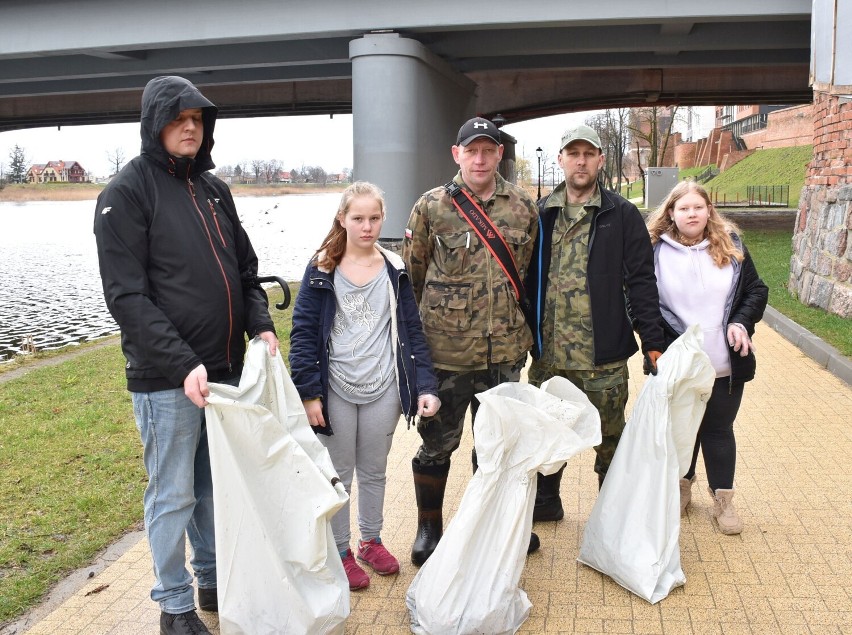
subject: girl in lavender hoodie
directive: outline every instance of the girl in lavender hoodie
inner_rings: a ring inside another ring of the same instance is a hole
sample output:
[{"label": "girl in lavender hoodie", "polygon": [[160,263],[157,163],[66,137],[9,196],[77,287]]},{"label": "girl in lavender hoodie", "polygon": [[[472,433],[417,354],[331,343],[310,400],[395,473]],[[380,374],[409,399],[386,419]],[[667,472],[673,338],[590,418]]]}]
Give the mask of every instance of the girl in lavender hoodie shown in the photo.
[{"label": "girl in lavender hoodie", "polygon": [[740,534],[743,524],[733,504],[736,445],[733,426],[743,395],[744,383],[754,378],[756,364],[752,339],[756,323],[762,318],[768,297],[768,288],[759,277],[749,253],[740,239],[736,226],[717,213],[705,189],[695,182],[685,181],[677,185],[648,220],[648,228],[655,252],[655,270],[666,337],[670,342],[695,323],[700,324],[704,337],[703,346],[713,365],[717,377],[699,429],[691,466],[681,480],[681,511],[685,511],[691,499],[691,486],[696,480],[695,469],[700,447],[702,451],[711,496],[714,501],[714,516],[722,534]]}]

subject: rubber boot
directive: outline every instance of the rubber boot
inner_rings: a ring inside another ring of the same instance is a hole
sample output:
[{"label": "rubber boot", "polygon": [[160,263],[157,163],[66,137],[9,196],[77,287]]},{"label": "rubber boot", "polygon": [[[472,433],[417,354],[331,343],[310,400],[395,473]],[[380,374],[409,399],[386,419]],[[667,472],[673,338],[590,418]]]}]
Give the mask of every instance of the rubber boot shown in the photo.
[{"label": "rubber boot", "polygon": [[743,528],[743,524],[737,513],[732,501],[734,493],[734,489],[718,489],[714,491],[708,487],[709,491],[714,500],[714,517],[718,524],[720,532],[726,535],[733,535],[740,534]]},{"label": "rubber boot", "polygon": [[697,476],[693,475],[692,479],[680,478],[680,510],[682,516],[686,511],[687,507],[691,501],[691,497],[692,485],[696,482]]},{"label": "rubber boot", "polygon": [[443,526],[442,509],[448,474],[450,467],[450,461],[440,465],[421,465],[418,459],[414,458],[412,462],[412,467],[416,499],[418,510],[418,524],[417,533],[411,552],[411,560],[414,565],[422,566],[433,552],[437,546],[442,536]]},{"label": "rubber boot", "polygon": [[553,474],[545,476],[538,472],[537,479],[535,504],[533,514],[533,522],[556,521],[561,520],[564,516],[564,511],[561,500],[560,493],[560,487],[561,479],[565,466],[563,465],[558,471]]}]

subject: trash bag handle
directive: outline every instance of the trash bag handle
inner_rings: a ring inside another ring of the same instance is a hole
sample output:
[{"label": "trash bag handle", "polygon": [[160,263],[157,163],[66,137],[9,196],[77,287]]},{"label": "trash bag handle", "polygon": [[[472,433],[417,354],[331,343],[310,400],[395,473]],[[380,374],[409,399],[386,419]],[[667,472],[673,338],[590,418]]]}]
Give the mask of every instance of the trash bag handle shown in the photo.
[{"label": "trash bag handle", "polygon": [[280,310],[286,309],[289,305],[291,300],[291,295],[288,284],[281,277],[275,276],[258,276],[254,279],[257,283],[268,282],[276,283],[281,286],[285,300],[279,303],[275,303],[275,307]]}]

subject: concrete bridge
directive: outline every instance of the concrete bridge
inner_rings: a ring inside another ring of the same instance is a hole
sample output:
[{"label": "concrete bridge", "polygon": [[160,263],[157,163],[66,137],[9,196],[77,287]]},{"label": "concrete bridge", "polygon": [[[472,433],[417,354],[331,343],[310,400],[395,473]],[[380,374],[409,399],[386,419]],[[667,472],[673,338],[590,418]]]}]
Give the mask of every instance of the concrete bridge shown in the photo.
[{"label": "concrete bridge", "polygon": [[[676,103],[689,105],[810,102],[811,0],[722,0],[715,2],[630,1],[461,3],[442,0],[412,3],[397,0],[290,2],[275,0],[189,0],[185,2],[112,0],[33,0],[0,6],[0,131],[26,127],[138,121],[141,89],[156,74],[179,74],[193,81],[221,108],[221,117],[353,113],[354,176],[375,181],[387,190],[390,209],[409,209],[417,194],[448,179],[455,169],[448,152],[459,124],[473,114],[500,115],[508,122],[594,108]],[[404,218],[386,224],[386,236],[400,237]]]}]

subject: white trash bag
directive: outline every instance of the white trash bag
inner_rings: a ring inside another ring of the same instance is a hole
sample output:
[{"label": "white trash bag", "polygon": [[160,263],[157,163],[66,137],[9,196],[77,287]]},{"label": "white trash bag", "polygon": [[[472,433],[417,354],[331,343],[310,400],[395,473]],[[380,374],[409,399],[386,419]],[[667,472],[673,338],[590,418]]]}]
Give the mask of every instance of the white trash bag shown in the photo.
[{"label": "white trash bag", "polygon": [[668,348],[658,361],[658,373],[645,381],[619,443],[601,490],[585,527],[578,560],[613,578],[617,583],[653,604],[667,596],[673,588],[685,584],[686,579],[681,567],[679,543],[680,523],[680,499],[679,480],[689,467],[699,426],[715,380],[715,372],[708,357],[702,349],[702,334],[698,326],[692,326]]},{"label": "white trash bag", "polygon": [[318,634],[341,633],[350,610],[348,581],[328,522],[348,499],[328,454],[311,429],[301,401],[279,354],[271,358],[266,343],[257,338],[250,343],[239,387],[211,383],[206,415],[214,489],[219,620],[222,635]]},{"label": "white trash bag", "polygon": [[469,483],[458,509],[434,552],[420,569],[409,587],[406,599],[413,633],[433,635],[489,634],[496,635],[515,633],[528,617],[531,606],[525,592],[517,586],[523,570],[530,537],[536,488],[536,471],[547,475],[556,472],[570,457],[601,442],[599,414],[584,394],[567,380],[557,377],[550,380],[540,389],[525,383],[504,383],[477,395],[480,404],[474,425],[478,470]]}]

